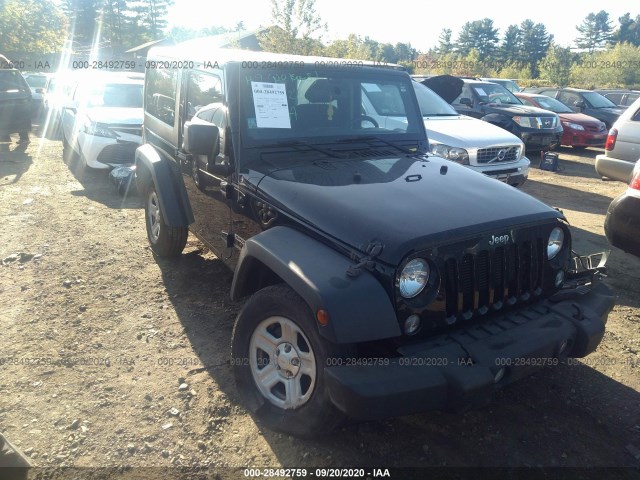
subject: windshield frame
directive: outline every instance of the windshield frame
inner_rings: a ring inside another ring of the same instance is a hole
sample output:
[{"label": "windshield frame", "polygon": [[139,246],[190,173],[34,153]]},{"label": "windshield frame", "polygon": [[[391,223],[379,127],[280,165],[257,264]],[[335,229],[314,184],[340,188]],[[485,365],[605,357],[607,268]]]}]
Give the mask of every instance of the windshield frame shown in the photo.
[{"label": "windshield frame", "polygon": [[[480,82],[476,83],[469,83],[470,88],[480,101],[486,104],[511,105],[522,105],[522,102],[511,92],[503,86],[497,83],[487,82]],[[497,93],[506,95],[510,100],[513,100],[513,102],[495,102],[491,101],[485,102],[482,101],[482,96],[477,90],[478,88],[483,89],[492,89],[496,95]]]},{"label": "windshield frame", "polygon": [[[538,106],[540,108],[551,111],[558,114],[567,113],[575,113],[573,110],[563,103],[553,97],[549,97],[545,95],[541,95],[540,97],[527,97],[534,101]],[[551,104],[554,108],[549,107],[544,105],[543,102],[547,102],[547,101]],[[561,108],[561,111],[554,109],[555,108]]]},{"label": "windshield frame", "polygon": [[[389,142],[414,142],[418,145],[426,144],[426,132],[410,76],[405,72],[399,70],[359,65],[351,68],[341,68],[322,66],[306,63],[296,68],[292,72],[291,68],[279,68],[269,69],[266,73],[271,76],[284,75],[288,76],[298,71],[303,75],[309,73],[312,78],[327,76],[332,78],[348,80],[352,78],[364,83],[387,81],[406,86],[404,105],[408,124],[406,132],[381,132],[376,129],[370,132],[354,130],[348,132],[325,135],[292,135],[274,136],[267,138],[256,138],[250,134],[248,123],[244,117],[248,108],[254,106],[246,104],[253,101],[252,96],[246,94],[247,90],[242,84],[247,81],[247,74],[257,73],[255,69],[244,67],[239,63],[235,63],[233,76],[237,76],[236,81],[239,104],[234,108],[229,109],[230,115],[237,114],[235,121],[231,120],[231,124],[236,124],[239,132],[238,140],[241,149],[250,149],[254,151],[289,142],[306,142],[311,144],[320,145],[338,144],[342,141],[370,135],[372,139],[378,136]],[[227,65],[227,77],[229,72],[230,65]]]},{"label": "windshield frame", "polygon": [[[595,109],[606,108],[615,108],[619,107],[607,98],[600,94],[592,91],[586,92],[581,92],[583,98],[591,107]],[[605,104],[599,106],[594,103],[593,98],[600,102]]]}]

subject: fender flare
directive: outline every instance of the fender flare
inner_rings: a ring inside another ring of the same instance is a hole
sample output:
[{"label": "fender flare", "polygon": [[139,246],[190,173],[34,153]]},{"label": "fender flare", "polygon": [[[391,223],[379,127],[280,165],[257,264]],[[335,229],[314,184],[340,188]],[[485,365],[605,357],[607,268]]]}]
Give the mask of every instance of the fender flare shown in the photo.
[{"label": "fender flare", "polygon": [[317,324],[321,335],[333,343],[357,343],[401,336],[401,332],[393,306],[386,291],[372,273],[364,270],[356,277],[346,276],[347,270],[353,263],[350,259],[307,235],[289,227],[277,226],[259,234],[246,241],[240,254],[231,289],[231,298],[235,300],[258,290],[261,286],[256,284],[256,268],[267,267],[304,299],[314,314],[321,308],[327,311],[330,319],[327,325]]},{"label": "fender flare", "polygon": [[512,133],[512,126],[514,122],[511,117],[502,114],[496,113],[491,113],[482,117],[481,120],[485,121],[492,124],[504,129]]},{"label": "fender flare", "polygon": [[179,171],[177,176],[174,171],[177,167],[173,167],[168,160],[163,159],[154,147],[148,143],[136,148],[135,156],[136,174],[136,184],[140,195],[144,195],[148,185],[152,182],[155,186],[165,222],[169,227],[187,227],[195,221],[186,190]]}]

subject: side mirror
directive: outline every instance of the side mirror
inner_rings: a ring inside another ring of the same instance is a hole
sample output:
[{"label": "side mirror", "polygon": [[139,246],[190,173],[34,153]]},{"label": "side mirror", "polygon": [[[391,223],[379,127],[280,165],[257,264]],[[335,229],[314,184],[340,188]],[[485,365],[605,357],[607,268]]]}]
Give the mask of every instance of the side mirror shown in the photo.
[{"label": "side mirror", "polygon": [[186,122],[184,126],[184,132],[183,149],[188,153],[194,155],[208,155],[213,153],[214,147],[219,143],[219,131],[217,126],[210,124],[203,124]]},{"label": "side mirror", "polygon": [[469,106],[470,108],[473,104],[471,99],[469,98],[464,97],[460,99],[459,103],[462,105]]},{"label": "side mirror", "polygon": [[39,94],[43,94],[45,93],[45,89],[43,88],[37,88],[36,87],[35,92]]},{"label": "side mirror", "polygon": [[585,102],[583,101],[578,101],[575,105],[576,108],[580,110],[584,109],[586,106]]}]

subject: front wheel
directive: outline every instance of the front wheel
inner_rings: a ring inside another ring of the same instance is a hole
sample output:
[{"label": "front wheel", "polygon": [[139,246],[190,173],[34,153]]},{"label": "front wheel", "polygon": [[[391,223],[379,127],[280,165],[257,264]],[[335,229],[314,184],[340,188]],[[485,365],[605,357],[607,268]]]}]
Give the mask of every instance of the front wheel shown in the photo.
[{"label": "front wheel", "polygon": [[145,214],[147,235],[152,251],[157,255],[161,257],[171,257],[180,255],[185,247],[188,234],[188,228],[184,227],[172,227],[167,225],[164,220],[158,195],[153,184],[148,190],[145,203]]},{"label": "front wheel", "polygon": [[347,350],[330,343],[320,337],[313,314],[305,302],[287,285],[275,285],[264,288],[253,295],[237,317],[233,332],[231,357],[236,384],[243,401],[267,427],[301,438],[312,438],[328,433],[343,423],[345,417],[332,403],[327,392],[324,370],[327,360],[337,355],[344,356]]}]

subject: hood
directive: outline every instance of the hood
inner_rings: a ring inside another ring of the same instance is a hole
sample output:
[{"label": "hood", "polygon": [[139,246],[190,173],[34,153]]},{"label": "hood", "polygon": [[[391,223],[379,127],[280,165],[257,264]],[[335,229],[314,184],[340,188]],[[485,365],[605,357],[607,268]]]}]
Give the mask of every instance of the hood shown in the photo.
[{"label": "hood", "polygon": [[143,108],[104,107],[94,107],[92,108],[87,108],[84,112],[90,120],[98,123],[109,124],[121,124],[142,125],[143,121]]},{"label": "hood", "polygon": [[[269,201],[302,223],[307,222],[335,239],[361,251],[374,240],[383,243],[383,251],[377,258],[391,265],[398,265],[404,256],[410,252],[485,232],[496,233],[515,225],[562,217],[560,213],[528,195],[506,184],[439,157],[404,156],[364,160],[333,160],[293,165],[267,173],[257,183],[257,188]],[[247,178],[259,178],[255,172],[247,172]]]},{"label": "hood", "polygon": [[562,121],[566,121],[581,124],[593,124],[600,125],[602,122],[596,118],[582,113],[560,113],[558,114]]},{"label": "hood", "polygon": [[591,109],[592,111],[600,113],[604,113],[608,115],[615,116],[619,116],[623,113],[624,113],[626,109],[625,108],[615,107],[603,107],[605,108],[601,108]]},{"label": "hood", "polygon": [[519,138],[502,128],[496,126],[490,123],[466,116],[460,115],[461,116],[443,117],[425,117],[424,122],[429,139],[441,143],[454,147],[471,148],[483,148],[499,144],[503,145],[515,144],[519,145],[523,143]]},{"label": "hood", "polygon": [[481,105],[486,112],[496,112],[507,113],[512,116],[518,115],[519,116],[534,116],[538,117],[543,116],[555,116],[555,113],[541,108],[525,105],[500,104],[498,103],[490,103]]},{"label": "hood", "polygon": [[464,81],[462,79],[449,75],[440,75],[438,76],[430,77],[420,82],[434,91],[448,103],[452,103],[460,94],[464,85]]}]

